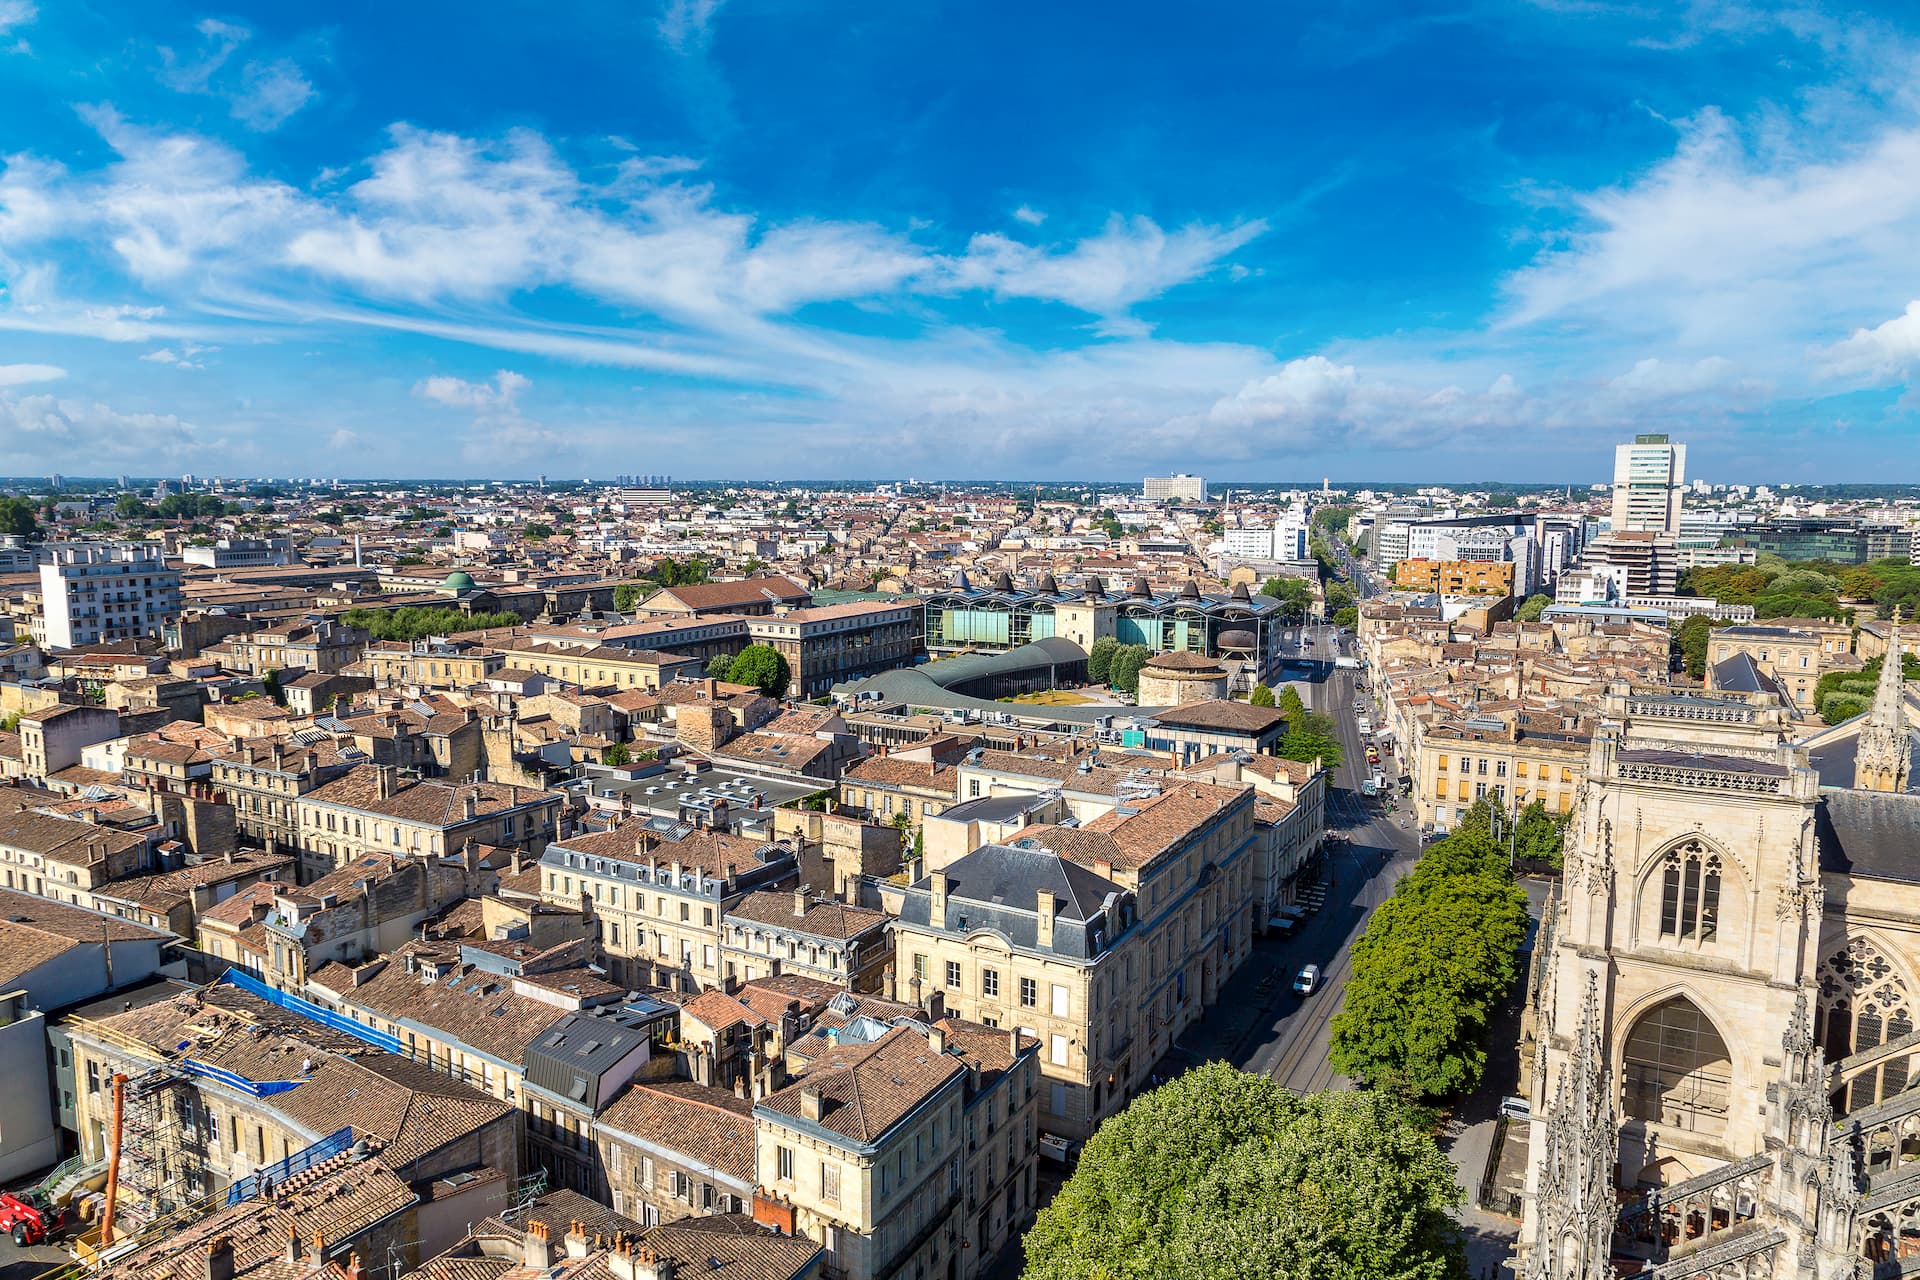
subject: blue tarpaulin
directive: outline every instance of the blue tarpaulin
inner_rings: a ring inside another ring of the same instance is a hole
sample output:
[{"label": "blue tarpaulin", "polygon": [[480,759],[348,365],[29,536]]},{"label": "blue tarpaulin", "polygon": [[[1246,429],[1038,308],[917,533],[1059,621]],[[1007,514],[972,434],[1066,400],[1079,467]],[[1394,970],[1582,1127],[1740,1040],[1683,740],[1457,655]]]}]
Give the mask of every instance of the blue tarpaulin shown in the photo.
[{"label": "blue tarpaulin", "polygon": [[221,980],[295,1014],[329,1028],[357,1038],[391,1053],[401,1054],[403,1048],[398,1038],[345,1017],[311,1001],[278,990],[237,968],[229,968]]},{"label": "blue tarpaulin", "polygon": [[348,1149],[354,1143],[351,1127],[343,1127],[314,1143],[235,1182],[229,1189],[225,1203],[231,1207],[257,1195],[263,1185],[277,1185],[290,1176],[312,1167]]}]

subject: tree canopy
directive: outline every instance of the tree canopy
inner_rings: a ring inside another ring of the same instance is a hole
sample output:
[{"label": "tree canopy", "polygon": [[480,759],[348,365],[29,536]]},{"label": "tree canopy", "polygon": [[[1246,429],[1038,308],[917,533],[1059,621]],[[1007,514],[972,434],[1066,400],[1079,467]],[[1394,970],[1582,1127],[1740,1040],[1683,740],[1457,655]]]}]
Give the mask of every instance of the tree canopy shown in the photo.
[{"label": "tree canopy", "polygon": [[791,671],[786,659],[777,649],[765,644],[752,644],[745,647],[733,660],[729,668],[727,678],[730,683],[755,686],[768,696],[778,698],[784,694],[791,678]]},{"label": "tree canopy", "polygon": [[411,641],[438,635],[449,635],[482,629],[518,626],[524,621],[517,615],[510,613],[484,613],[469,615],[452,608],[410,607],[393,610],[351,609],[341,613],[341,621],[367,630],[375,641]]},{"label": "tree canopy", "polygon": [[[1836,724],[1870,709],[1884,660],[1883,654],[1867,661],[1860,670],[1852,672],[1830,672],[1820,677],[1815,686],[1815,704],[1819,714],[1831,724]],[[1904,681],[1920,680],[1920,659],[1911,653],[1902,653],[1902,677]]]},{"label": "tree canopy", "polygon": [[1274,748],[1275,754],[1283,758],[1305,763],[1320,760],[1327,769],[1336,768],[1345,758],[1334,722],[1329,716],[1308,710],[1296,688],[1290,683],[1281,688],[1275,700],[1275,705],[1287,721],[1287,731]]},{"label": "tree canopy", "polygon": [[1138,694],[1140,670],[1151,660],[1151,652],[1143,644],[1120,645],[1114,652],[1108,669],[1108,681],[1113,687],[1128,693]]},{"label": "tree canopy", "polygon": [[1026,1236],[1027,1280],[1263,1280],[1280,1275],[1295,1280],[1462,1280],[1468,1274],[1460,1236],[1449,1212],[1461,1199],[1452,1168],[1414,1110],[1379,1092],[1291,1093],[1269,1079],[1215,1061],[1142,1096],[1104,1123],[1084,1149],[1078,1167]]},{"label": "tree canopy", "polygon": [[1464,1092],[1476,1086],[1485,1067],[1487,1024],[1495,1008],[1507,997],[1519,972],[1518,950],[1527,930],[1527,898],[1513,880],[1504,843],[1492,835],[1492,808],[1484,799],[1474,806],[1453,833],[1430,846],[1386,902],[1375,910],[1361,939],[1355,944],[1343,1008],[1332,1020],[1329,1060],[1340,1073],[1408,1098],[1437,1098]]},{"label": "tree canopy", "polygon": [[1101,636],[1095,640],[1089,650],[1088,659],[1088,678],[1090,684],[1101,685],[1107,683],[1110,677],[1112,658],[1120,647],[1119,643],[1113,636]]},{"label": "tree canopy", "polygon": [[1273,707],[1277,704],[1272,688],[1264,684],[1257,684],[1252,691],[1249,698],[1250,705],[1258,707]]},{"label": "tree canopy", "polygon": [[1682,594],[1713,598],[1725,603],[1754,605],[1756,619],[1796,616],[1846,619],[1850,612],[1839,603],[1845,569],[1825,562],[1790,563],[1774,555],[1760,555],[1756,564],[1702,566],[1686,570],[1681,576],[1678,588]]},{"label": "tree canopy", "polygon": [[1516,620],[1523,622],[1538,622],[1546,609],[1554,602],[1551,596],[1537,593],[1530,596],[1519,605],[1515,613]]},{"label": "tree canopy", "polygon": [[38,531],[38,523],[33,506],[24,499],[16,497],[0,498],[0,535],[31,537]]}]

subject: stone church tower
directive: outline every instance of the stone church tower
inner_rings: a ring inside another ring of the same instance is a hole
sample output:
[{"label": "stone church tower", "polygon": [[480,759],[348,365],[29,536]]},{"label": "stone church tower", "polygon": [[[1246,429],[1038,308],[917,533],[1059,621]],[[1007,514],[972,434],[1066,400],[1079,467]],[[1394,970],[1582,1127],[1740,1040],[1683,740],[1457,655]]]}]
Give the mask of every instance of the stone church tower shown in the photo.
[{"label": "stone church tower", "polygon": [[1900,615],[1897,607],[1889,630],[1889,640],[1867,724],[1860,732],[1856,761],[1855,788],[1885,792],[1903,792],[1907,790],[1911,761],[1910,741],[1905,716],[1900,638]]},{"label": "stone church tower", "polygon": [[1542,927],[1533,1015],[1538,1037],[1532,1080],[1528,1183],[1517,1271],[1530,1280],[1591,1280],[1635,1266],[1662,1278],[1869,1277],[1893,1261],[1920,1262],[1920,1089],[1905,1089],[1920,1054],[1908,986],[1920,948],[1920,803],[1823,788],[1800,725],[1774,697],[1615,689],[1608,692],[1568,840],[1563,886]]}]

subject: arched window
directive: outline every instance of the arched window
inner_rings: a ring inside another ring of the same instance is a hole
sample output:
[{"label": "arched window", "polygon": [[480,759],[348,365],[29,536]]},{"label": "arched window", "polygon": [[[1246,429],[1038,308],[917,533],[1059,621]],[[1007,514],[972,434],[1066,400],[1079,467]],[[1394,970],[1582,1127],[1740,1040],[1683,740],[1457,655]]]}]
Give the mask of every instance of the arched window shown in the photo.
[{"label": "arched window", "polygon": [[[1854,937],[1822,962],[1817,972],[1818,998],[1814,1029],[1830,1063],[1876,1047],[1914,1031],[1912,1001],[1904,981],[1878,947],[1866,937]],[[1909,1059],[1900,1056],[1854,1078],[1837,1108],[1842,1114],[1904,1090],[1910,1077]]]},{"label": "arched window", "polygon": [[1677,996],[1644,1013],[1634,1025],[1625,1045],[1623,1067],[1623,1108],[1628,1118],[1655,1122],[1675,1128],[1713,1135],[1724,1133],[1730,1093],[1731,1065],[1727,1046],[1706,1016],[1688,999]]},{"label": "arched window", "polygon": [[1696,840],[1670,850],[1663,861],[1660,937],[1711,943],[1716,938],[1721,886],[1721,860]]}]

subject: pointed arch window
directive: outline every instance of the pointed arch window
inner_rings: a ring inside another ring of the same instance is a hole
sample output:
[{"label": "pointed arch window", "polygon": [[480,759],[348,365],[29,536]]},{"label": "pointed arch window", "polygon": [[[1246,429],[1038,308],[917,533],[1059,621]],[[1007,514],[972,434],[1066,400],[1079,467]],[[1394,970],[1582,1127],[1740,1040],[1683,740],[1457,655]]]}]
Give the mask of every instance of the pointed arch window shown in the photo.
[{"label": "pointed arch window", "polygon": [[1705,943],[1716,939],[1722,879],[1722,865],[1719,856],[1697,842],[1690,842],[1668,852],[1663,862],[1660,937]]}]

